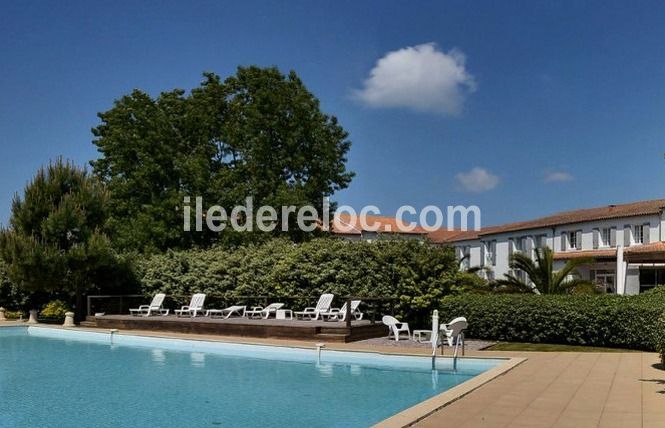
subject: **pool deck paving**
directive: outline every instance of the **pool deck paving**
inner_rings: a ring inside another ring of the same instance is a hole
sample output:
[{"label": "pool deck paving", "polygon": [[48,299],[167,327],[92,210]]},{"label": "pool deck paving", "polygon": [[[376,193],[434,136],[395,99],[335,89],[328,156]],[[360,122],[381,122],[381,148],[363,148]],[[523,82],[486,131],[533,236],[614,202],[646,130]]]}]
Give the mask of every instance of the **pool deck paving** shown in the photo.
[{"label": "pool deck paving", "polygon": [[[658,354],[637,352],[616,353],[537,352],[490,351],[467,351],[465,356],[525,359],[510,370],[470,391],[412,425],[418,427],[453,427],[457,428],[484,427],[578,427],[665,427],[665,370],[660,368]],[[119,333],[155,336],[314,348],[314,342],[288,340],[228,337],[171,333],[166,334],[147,331],[127,331]],[[327,349],[427,355],[430,349],[417,347],[404,348],[363,343],[326,343]],[[6,325],[16,325],[16,323],[0,323]]]}]

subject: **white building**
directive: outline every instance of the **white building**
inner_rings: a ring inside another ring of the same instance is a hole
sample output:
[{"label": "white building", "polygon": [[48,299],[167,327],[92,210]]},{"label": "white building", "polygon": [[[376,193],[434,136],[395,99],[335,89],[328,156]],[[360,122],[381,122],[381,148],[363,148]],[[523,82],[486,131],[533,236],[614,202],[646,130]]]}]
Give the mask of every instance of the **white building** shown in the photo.
[{"label": "white building", "polygon": [[453,245],[458,255],[468,267],[479,266],[487,268],[489,279],[499,278],[510,271],[509,262],[511,254],[520,251],[533,256],[535,247],[548,246],[554,250],[555,268],[560,267],[570,258],[581,257],[592,257],[595,263],[579,270],[583,278],[591,280],[605,287],[607,291],[622,294],[637,294],[658,284],[665,284],[665,199],[661,199],[564,212],[533,220],[485,228],[476,232],[462,232],[442,231],[429,234],[431,241]]}]

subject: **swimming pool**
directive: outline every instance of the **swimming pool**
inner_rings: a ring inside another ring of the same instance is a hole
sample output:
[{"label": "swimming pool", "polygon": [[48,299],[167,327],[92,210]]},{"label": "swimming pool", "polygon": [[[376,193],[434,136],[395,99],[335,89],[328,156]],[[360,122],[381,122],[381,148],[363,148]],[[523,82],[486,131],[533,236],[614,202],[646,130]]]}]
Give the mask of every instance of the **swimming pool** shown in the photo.
[{"label": "swimming pool", "polygon": [[498,359],[460,359],[454,372],[449,359],[439,361],[436,373],[431,370],[429,358],[323,350],[319,360],[316,350],[190,340],[170,339],[24,326],[0,328],[0,427],[122,427],[136,425],[163,427],[185,426],[208,427],[278,426],[363,427],[371,425],[472,378],[501,363]]}]

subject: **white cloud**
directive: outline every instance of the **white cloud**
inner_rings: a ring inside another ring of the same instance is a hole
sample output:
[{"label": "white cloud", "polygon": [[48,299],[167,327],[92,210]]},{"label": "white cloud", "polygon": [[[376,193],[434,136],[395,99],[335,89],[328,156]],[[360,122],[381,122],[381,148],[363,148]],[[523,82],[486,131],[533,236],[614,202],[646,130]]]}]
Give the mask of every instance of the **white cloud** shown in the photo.
[{"label": "white cloud", "polygon": [[545,183],[560,182],[566,182],[571,181],[574,179],[573,175],[567,172],[563,171],[546,171],[544,179]]},{"label": "white cloud", "polygon": [[454,49],[446,53],[438,49],[435,43],[426,43],[389,52],[379,59],[364,83],[363,88],[354,92],[355,97],[368,106],[377,108],[404,107],[414,110],[452,115],[457,115],[461,113],[466,95],[477,88],[474,78],[465,67],[466,57],[461,51]]},{"label": "white cloud", "polygon": [[486,169],[479,167],[474,167],[469,171],[456,174],[456,179],[461,189],[468,192],[478,193],[490,190],[496,187],[500,180],[498,176],[491,173]]}]

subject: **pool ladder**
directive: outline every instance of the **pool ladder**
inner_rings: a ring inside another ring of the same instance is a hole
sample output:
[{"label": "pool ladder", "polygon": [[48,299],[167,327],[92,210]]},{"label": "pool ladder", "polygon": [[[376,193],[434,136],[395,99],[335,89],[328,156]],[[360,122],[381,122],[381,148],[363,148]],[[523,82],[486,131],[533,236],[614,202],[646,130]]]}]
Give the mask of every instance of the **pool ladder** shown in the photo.
[{"label": "pool ladder", "polygon": [[[431,363],[431,367],[434,372],[436,369],[436,356],[439,345],[441,346],[442,354],[443,356],[443,344],[439,338],[440,334],[440,330],[438,310],[434,310],[432,318],[432,325],[431,342],[432,346]],[[453,356],[453,370],[456,370],[457,366],[458,353],[458,349],[460,342],[460,336],[456,340],[455,348]],[[463,335],[461,336],[462,344],[462,352],[464,356],[464,348]]]}]

